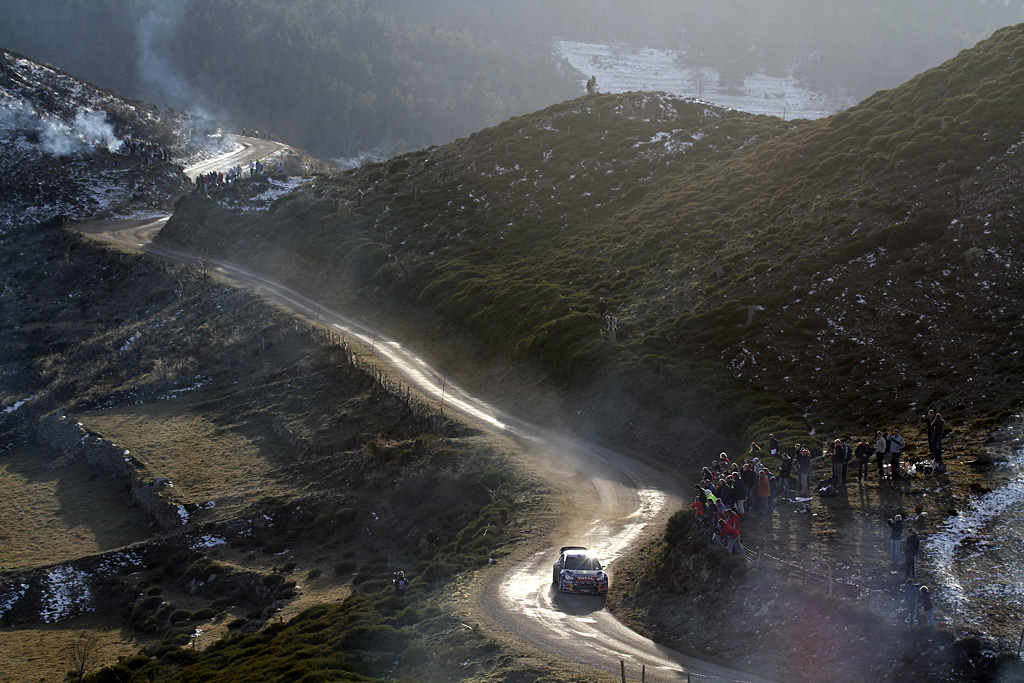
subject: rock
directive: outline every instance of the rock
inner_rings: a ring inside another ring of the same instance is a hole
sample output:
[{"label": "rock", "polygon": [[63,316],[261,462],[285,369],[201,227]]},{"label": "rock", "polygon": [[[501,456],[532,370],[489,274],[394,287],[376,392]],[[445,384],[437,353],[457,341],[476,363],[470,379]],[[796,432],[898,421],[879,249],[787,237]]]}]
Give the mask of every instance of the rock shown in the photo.
[{"label": "rock", "polygon": [[965,263],[970,263],[978,259],[985,253],[984,250],[979,247],[972,247],[964,252],[963,256]]}]

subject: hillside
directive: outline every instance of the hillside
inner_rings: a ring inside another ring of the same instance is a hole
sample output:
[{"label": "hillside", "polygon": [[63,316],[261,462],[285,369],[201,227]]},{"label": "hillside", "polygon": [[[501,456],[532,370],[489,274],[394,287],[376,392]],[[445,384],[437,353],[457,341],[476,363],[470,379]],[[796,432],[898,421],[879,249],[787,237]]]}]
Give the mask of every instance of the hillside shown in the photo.
[{"label": "hillside", "polygon": [[[204,112],[234,130],[255,128],[326,159],[374,151],[388,154],[455,138],[518,113],[532,110],[582,90],[582,77],[555,59],[549,45],[510,37],[504,9],[487,28],[465,24],[460,8],[439,3],[425,13],[418,2],[369,3],[352,0],[293,0],[287,4],[262,0],[206,0],[201,8],[139,0],[100,0],[84,3],[55,0],[9,0],[0,7],[0,44],[47,61],[107,87],[168,107]],[[529,24],[535,17],[525,13],[520,20]]]},{"label": "hillside", "polygon": [[[173,267],[99,246],[54,222],[7,230],[0,242],[0,264],[10,277],[1,300],[0,474],[10,495],[0,507],[4,551],[0,552],[0,616],[5,624],[0,681],[47,679],[60,672],[64,654],[76,644],[94,647],[88,668],[117,663],[97,680],[151,680],[184,671],[209,681],[211,668],[236,681],[241,667],[281,671],[260,680],[294,681],[300,672],[330,670],[337,680],[373,680],[392,670],[397,656],[403,673],[418,679],[424,670],[477,671],[496,649],[481,636],[462,633],[443,599],[452,578],[501,557],[541,510],[541,498],[520,495],[537,484],[518,475],[507,459],[507,446],[438,416],[399,391],[346,343],[314,330],[243,290],[223,285],[193,267]],[[220,648],[270,646],[239,664],[220,662],[211,642],[229,636]],[[319,635],[345,640],[344,657],[303,638],[313,622]],[[407,602],[392,597],[390,575],[405,568],[413,578]],[[48,416],[65,414],[78,423],[69,440]],[[104,448],[130,464],[127,476],[100,459]],[[304,611],[295,629],[265,628],[273,617],[294,617]],[[446,643],[438,651],[424,643]]]},{"label": "hillside", "polygon": [[[329,669],[338,680],[372,680],[388,671],[421,678],[423,670],[464,672],[501,667],[488,659],[501,649],[485,637],[462,632],[444,597],[454,579],[501,556],[544,510],[536,485],[508,462],[508,445],[439,416],[364,360],[362,352],[299,321],[249,292],[215,281],[202,265],[173,266],[99,245],[75,231],[78,217],[148,216],[166,210],[191,187],[178,164],[217,153],[216,137],[193,132],[186,117],[118,97],[19,55],[3,52],[0,67],[0,168],[4,169],[0,221],[0,264],[6,279],[0,298],[0,480],[6,495],[0,505],[0,681],[59,680],[74,663],[99,681],[168,678],[186,667],[207,681],[210,665],[237,681],[238,669],[202,655],[209,644],[249,648],[254,639],[273,644],[247,665],[280,671],[281,681],[295,680],[296,671]],[[129,138],[171,146],[174,163],[143,164],[138,157],[111,150]],[[343,658],[270,623],[304,613],[299,626],[346,642]],[[250,210],[278,189],[272,177],[237,183],[243,210]],[[414,574],[407,601],[395,602],[389,578],[397,568]],[[309,159],[292,153],[285,166],[309,167]],[[274,649],[274,638],[289,639],[286,656]]]},{"label": "hillside", "polygon": [[[582,401],[579,429],[669,455],[680,438],[694,439],[711,429],[736,436],[716,441],[733,449],[772,431],[786,440],[866,430],[885,424],[913,425],[929,407],[948,414],[956,430],[990,427],[1020,401],[1020,391],[1005,375],[1020,368],[1014,338],[1022,332],[1019,266],[1013,257],[1019,237],[1021,96],[1024,26],[1005,29],[957,58],[826,120],[789,122],[719,110],[704,103],[646,94],[581,98],[503,123],[459,141],[313,183],[256,217],[232,215],[205,198],[183,205],[162,237],[188,245],[223,243],[223,252],[288,277],[308,288],[341,294],[352,284],[437,313],[500,352],[536,364]],[[609,344],[594,311],[600,295],[618,320],[617,342]],[[360,206],[354,199],[359,188],[369,193]]]},{"label": "hillside", "polygon": [[[181,165],[215,154],[225,142],[214,130],[205,130],[187,115],[161,110],[146,103],[130,100],[79,80],[59,70],[11,52],[0,50],[0,190],[0,228],[47,220],[56,215],[87,217],[149,216],[169,211],[176,199],[190,190],[189,180],[181,173]],[[155,144],[172,152],[171,163],[142,164],[143,158],[121,152],[125,139]]]}]

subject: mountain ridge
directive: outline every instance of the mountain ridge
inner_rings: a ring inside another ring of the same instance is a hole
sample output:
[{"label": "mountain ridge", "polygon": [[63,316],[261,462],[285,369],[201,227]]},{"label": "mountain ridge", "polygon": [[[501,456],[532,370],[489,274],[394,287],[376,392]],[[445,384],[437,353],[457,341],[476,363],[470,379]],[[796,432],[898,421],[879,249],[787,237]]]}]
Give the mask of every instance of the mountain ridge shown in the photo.
[{"label": "mountain ridge", "polygon": [[[164,231],[163,239],[201,243],[200,222],[229,252],[252,252],[254,233],[267,246],[263,266],[304,271],[306,286],[329,289],[341,277],[394,294],[409,305],[429,308],[480,337],[495,350],[538,365],[565,388],[593,397],[622,386],[638,412],[662,410],[662,427],[674,419],[668,406],[714,406],[710,423],[739,437],[723,443],[733,448],[781,430],[787,439],[914,422],[929,406],[947,410],[961,429],[977,421],[992,425],[1021,395],[999,379],[1006,368],[1019,369],[1009,338],[1019,333],[1018,270],[1010,256],[1017,246],[1020,116],[1022,27],[1009,27],[946,63],[829,119],[790,122],[720,110],[709,104],[652,94],[602,95],[562,103],[456,141],[316,182],[253,220],[202,211],[187,203]],[[593,310],[598,296],[605,296],[618,319],[617,342],[609,345]],[[948,326],[929,325],[928,311],[972,324],[947,344]],[[851,395],[836,405],[814,398],[844,376]],[[891,301],[906,303],[893,325],[880,312]],[[606,427],[608,412],[598,408],[588,429]],[[972,386],[962,373],[977,358]],[[355,191],[376,188],[360,206]],[[960,379],[949,385],[935,381],[946,374]],[[988,229],[995,216],[1005,229]],[[927,368],[917,376],[910,360]]]}]

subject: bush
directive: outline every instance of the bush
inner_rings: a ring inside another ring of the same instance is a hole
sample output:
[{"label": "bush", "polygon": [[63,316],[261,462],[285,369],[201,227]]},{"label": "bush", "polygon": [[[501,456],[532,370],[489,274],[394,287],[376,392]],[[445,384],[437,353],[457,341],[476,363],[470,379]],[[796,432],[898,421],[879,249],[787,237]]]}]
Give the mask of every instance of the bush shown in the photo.
[{"label": "bush", "polygon": [[334,572],[337,575],[349,575],[354,574],[357,566],[355,562],[351,560],[342,560],[335,565]]}]

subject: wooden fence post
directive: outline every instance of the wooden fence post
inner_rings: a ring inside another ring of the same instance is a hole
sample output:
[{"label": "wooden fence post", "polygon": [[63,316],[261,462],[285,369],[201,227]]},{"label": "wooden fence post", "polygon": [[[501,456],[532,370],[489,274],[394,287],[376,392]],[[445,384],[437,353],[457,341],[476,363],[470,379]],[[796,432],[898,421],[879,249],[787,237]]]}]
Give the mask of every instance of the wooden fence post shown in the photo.
[{"label": "wooden fence post", "polygon": [[620,660],[621,675],[621,679],[622,683],[626,683],[625,663],[624,660]]}]

